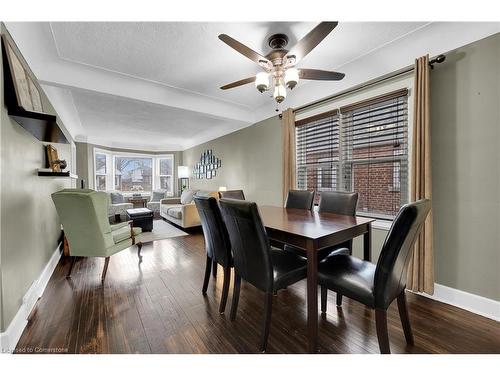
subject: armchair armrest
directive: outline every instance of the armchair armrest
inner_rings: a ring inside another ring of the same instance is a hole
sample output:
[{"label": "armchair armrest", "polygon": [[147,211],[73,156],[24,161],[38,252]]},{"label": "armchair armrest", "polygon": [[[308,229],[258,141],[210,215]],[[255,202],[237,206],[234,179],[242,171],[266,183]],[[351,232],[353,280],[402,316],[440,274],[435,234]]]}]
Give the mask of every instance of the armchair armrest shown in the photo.
[{"label": "armchair armrest", "polygon": [[169,198],[163,199],[159,202],[162,204],[181,204],[181,201],[179,197],[175,198]]},{"label": "armchair armrest", "polygon": [[111,230],[114,231],[118,229],[122,228],[129,225],[129,222],[122,222],[120,223],[119,223],[111,225]]}]

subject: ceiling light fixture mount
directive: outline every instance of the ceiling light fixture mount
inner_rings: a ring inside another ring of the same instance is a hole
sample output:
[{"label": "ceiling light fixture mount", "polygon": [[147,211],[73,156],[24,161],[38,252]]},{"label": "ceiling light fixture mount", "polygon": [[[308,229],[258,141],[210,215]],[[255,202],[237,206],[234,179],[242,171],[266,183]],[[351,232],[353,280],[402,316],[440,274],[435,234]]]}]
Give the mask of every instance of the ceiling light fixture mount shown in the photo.
[{"label": "ceiling light fixture mount", "polygon": [[264,56],[258,53],[236,40],[225,34],[219,35],[219,39],[235,50],[256,63],[265,71],[259,72],[256,76],[243,79],[226,85],[220,88],[224,90],[255,82],[255,86],[259,92],[263,93],[270,90],[273,94],[272,96],[278,105],[285,100],[287,95],[287,88],[293,90],[299,82],[299,78],[307,80],[340,80],[344,78],[345,74],[336,72],[313,69],[298,69],[295,67],[300,61],[304,57],[310,52],[337,26],[338,22],[322,22],[313,29],[294,46],[290,50],[284,49],[288,44],[289,40],[288,36],[284,34],[273,34],[268,39],[268,44],[273,50]]}]

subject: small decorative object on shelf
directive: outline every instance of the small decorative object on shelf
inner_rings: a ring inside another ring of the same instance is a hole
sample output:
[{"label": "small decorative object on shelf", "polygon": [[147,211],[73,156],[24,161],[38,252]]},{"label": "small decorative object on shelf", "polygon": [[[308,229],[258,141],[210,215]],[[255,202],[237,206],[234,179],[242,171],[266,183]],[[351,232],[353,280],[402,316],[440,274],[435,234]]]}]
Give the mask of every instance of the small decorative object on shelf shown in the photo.
[{"label": "small decorative object on shelf", "polygon": [[65,160],[61,160],[59,159],[57,149],[55,148],[51,145],[47,145],[46,147],[47,163],[47,167],[51,168],[53,172],[61,172],[67,167],[67,163]]},{"label": "small decorative object on shelf", "polygon": [[193,168],[193,172],[194,178],[198,179],[202,179],[204,178],[209,179],[213,178],[217,176],[216,170],[222,166],[221,159],[214,156],[212,150],[206,150],[201,154],[200,161],[196,163]]}]

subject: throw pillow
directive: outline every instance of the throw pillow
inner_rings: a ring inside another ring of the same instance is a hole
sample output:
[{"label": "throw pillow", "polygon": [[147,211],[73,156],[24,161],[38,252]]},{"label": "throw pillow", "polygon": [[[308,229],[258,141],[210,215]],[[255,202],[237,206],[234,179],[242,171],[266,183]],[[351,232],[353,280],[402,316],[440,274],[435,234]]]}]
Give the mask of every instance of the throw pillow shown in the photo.
[{"label": "throw pillow", "polygon": [[117,204],[124,203],[124,198],[122,194],[121,193],[113,192],[111,194],[110,192],[111,202],[113,204]]},{"label": "throw pillow", "polygon": [[180,198],[181,204],[188,204],[192,202],[194,194],[196,193],[196,190],[193,190],[187,189],[183,191]]}]

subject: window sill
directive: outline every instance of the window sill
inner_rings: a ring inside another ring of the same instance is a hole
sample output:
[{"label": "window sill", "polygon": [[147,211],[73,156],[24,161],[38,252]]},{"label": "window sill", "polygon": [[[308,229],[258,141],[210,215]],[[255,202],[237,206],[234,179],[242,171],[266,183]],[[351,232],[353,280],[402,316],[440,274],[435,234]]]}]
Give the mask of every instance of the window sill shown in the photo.
[{"label": "window sill", "polygon": [[375,219],[377,220],[372,223],[372,228],[375,229],[384,230],[388,231],[390,228],[392,224],[392,221],[390,220]]}]

